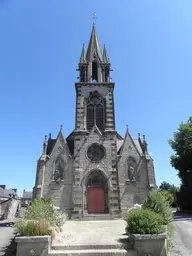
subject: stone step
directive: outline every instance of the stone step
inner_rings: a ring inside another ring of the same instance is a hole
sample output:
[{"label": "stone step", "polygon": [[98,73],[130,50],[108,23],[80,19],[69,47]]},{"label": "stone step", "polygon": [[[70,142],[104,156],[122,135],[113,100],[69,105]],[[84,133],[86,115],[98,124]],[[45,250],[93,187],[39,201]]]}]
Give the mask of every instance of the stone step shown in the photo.
[{"label": "stone step", "polygon": [[126,241],[121,241],[124,243],[104,244],[75,244],[71,245],[55,244],[52,245],[51,250],[58,251],[56,250],[62,251],[66,250],[70,251],[77,250],[94,250],[101,249],[99,250],[108,249],[124,249],[129,250],[127,249],[132,249],[131,243],[130,245],[128,238]]},{"label": "stone step", "polygon": [[82,218],[82,220],[110,220],[114,218],[109,214],[85,214]]},{"label": "stone step", "polygon": [[48,255],[49,256],[138,256],[135,251],[131,250],[119,249],[96,249],[98,250],[93,249],[89,250],[51,250]]}]

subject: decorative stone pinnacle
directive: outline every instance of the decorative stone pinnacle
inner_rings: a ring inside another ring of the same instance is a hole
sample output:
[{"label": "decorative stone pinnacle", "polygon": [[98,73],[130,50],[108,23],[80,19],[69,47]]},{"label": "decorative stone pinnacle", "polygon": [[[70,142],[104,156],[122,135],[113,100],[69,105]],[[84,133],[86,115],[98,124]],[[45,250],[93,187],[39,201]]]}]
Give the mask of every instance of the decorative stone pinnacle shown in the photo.
[{"label": "decorative stone pinnacle", "polygon": [[140,133],[138,133],[138,137],[140,138]]},{"label": "decorative stone pinnacle", "polygon": [[60,125],[60,129],[63,129],[63,125]]},{"label": "decorative stone pinnacle", "polygon": [[51,139],[51,133],[49,133],[49,139]]},{"label": "decorative stone pinnacle", "polygon": [[145,135],[143,135],[143,139],[145,142]]},{"label": "decorative stone pinnacle", "polygon": [[47,135],[45,135],[45,142],[47,142]]}]

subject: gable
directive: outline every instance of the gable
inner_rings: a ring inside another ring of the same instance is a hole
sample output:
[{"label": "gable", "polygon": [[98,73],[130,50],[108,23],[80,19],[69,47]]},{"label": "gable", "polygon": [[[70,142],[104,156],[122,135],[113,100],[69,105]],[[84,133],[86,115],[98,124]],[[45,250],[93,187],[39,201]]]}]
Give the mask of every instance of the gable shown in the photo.
[{"label": "gable", "polygon": [[137,146],[135,142],[128,131],[127,129],[126,133],[123,143],[119,151],[119,153],[121,156],[126,154],[129,153],[129,155],[137,155],[139,158],[141,155],[141,150],[138,149],[138,143]]}]

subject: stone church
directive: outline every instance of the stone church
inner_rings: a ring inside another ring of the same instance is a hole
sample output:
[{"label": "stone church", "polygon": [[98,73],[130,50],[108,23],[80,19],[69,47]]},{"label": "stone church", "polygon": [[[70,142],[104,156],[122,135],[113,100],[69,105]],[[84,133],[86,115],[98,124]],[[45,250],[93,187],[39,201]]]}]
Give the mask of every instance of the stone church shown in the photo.
[{"label": "stone church", "polygon": [[33,194],[33,198],[44,197],[50,197],[54,199],[55,204],[62,209],[70,212],[72,218],[83,218],[100,215],[112,217],[123,217],[129,208],[136,203],[142,203],[147,196],[150,190],[156,186],[153,160],[150,156],[147,149],[147,143],[144,136],[133,139],[127,126],[124,138],[116,130],[115,123],[114,89],[115,83],[110,80],[111,65],[105,45],[102,53],[94,23],[92,29],[89,43],[87,51],[83,45],[78,67],[79,75],[79,81],[75,83],[76,99],[76,107],[75,128],[68,137],[64,136],[62,125],[56,139],[46,135],[43,145],[43,151],[37,163],[36,179]]}]

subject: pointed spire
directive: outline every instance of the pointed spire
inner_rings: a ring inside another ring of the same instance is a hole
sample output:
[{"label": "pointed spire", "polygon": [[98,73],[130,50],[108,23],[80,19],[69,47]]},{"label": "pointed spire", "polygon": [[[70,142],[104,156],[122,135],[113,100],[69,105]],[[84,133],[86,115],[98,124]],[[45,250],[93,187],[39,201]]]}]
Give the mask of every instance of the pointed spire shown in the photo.
[{"label": "pointed spire", "polygon": [[127,124],[126,126],[125,139],[129,133],[129,128]]},{"label": "pointed spire", "polygon": [[139,133],[138,134],[138,141],[143,152],[143,144],[140,136],[142,135]]},{"label": "pointed spire", "polygon": [[93,61],[94,57],[94,55],[99,58],[99,59],[102,63],[103,59],[103,57],[99,42],[98,37],[96,31],[95,24],[93,24],[91,35],[88,48],[86,56],[86,59],[89,61]]},{"label": "pointed spire", "polygon": [[79,62],[79,63],[84,64],[82,63],[86,63],[86,51],[84,43],[83,45],[81,55]]},{"label": "pointed spire", "polygon": [[47,135],[45,135],[45,137],[43,145],[43,153],[41,154],[46,155],[48,142],[47,139]]},{"label": "pointed spire", "polygon": [[57,140],[61,134],[62,135],[64,139],[63,125],[60,125],[60,129],[58,135],[57,136]]},{"label": "pointed spire", "polygon": [[106,48],[105,44],[104,43],[103,56],[103,62],[105,63],[109,63],[109,59]]},{"label": "pointed spire", "polygon": [[143,145],[144,153],[147,153],[148,151],[147,147],[148,145],[145,138],[145,135],[143,135]]}]

